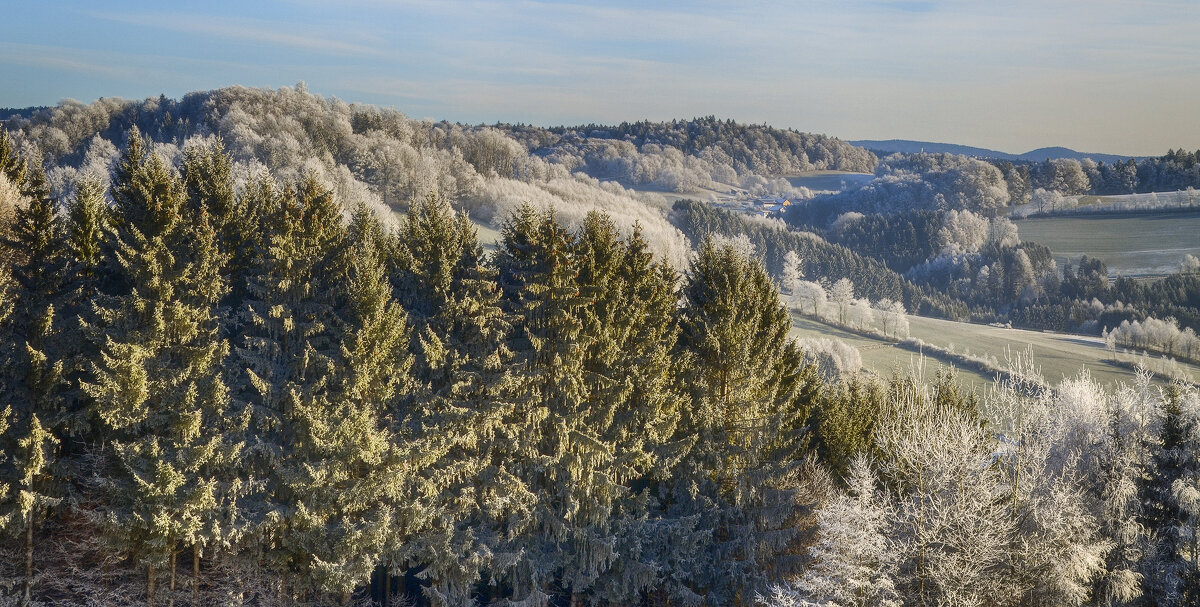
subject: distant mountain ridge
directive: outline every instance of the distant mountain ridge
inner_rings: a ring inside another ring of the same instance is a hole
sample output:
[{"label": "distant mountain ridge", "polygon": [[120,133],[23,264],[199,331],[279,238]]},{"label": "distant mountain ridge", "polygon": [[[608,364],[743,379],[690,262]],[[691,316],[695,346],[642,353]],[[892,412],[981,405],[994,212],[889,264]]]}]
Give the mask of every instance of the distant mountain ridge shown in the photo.
[{"label": "distant mountain ridge", "polygon": [[914,153],[922,152],[935,153],[946,153],[990,159],[1038,162],[1055,158],[1067,158],[1079,160],[1086,158],[1110,164],[1132,158],[1136,160],[1144,157],[1079,152],[1065,147],[1049,147],[1036,149],[1022,154],[1012,154],[989,149],[955,144],[892,139],[894,140],[867,140],[849,141],[848,143],[874,151],[887,153],[891,152]]}]

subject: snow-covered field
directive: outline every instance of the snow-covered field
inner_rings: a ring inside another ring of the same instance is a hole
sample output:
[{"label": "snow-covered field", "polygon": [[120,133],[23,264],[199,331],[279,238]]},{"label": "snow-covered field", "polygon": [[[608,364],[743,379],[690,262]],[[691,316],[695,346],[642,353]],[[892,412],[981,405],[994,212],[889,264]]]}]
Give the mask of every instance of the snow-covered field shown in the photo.
[{"label": "snow-covered field", "polygon": [[1067,258],[1076,260],[1083,254],[1103,260],[1107,265],[1110,273],[1130,276],[1176,272],[1183,257],[1187,254],[1200,256],[1200,212],[1184,212],[1175,213],[1149,213],[1133,215],[1107,215],[1097,216],[1079,215],[1035,218],[1016,221],[1021,240],[1036,242],[1048,246],[1061,266]]},{"label": "snow-covered field", "polygon": [[[1007,359],[1031,350],[1034,364],[1040,368],[1042,376],[1052,384],[1077,376],[1085,367],[1095,380],[1104,385],[1131,381],[1134,373],[1125,365],[1112,364],[1114,353],[1105,349],[1104,342],[1098,337],[1032,331],[934,319],[909,315],[910,337],[942,349],[951,349],[956,354],[993,361],[993,366],[1005,369],[1008,365]],[[917,354],[884,341],[851,333],[809,317],[793,315],[793,335],[799,338],[812,337],[833,337],[841,339],[859,350],[865,369],[880,377],[890,377],[894,371],[905,373],[922,363]],[[992,383],[995,375],[959,367],[960,384],[974,388],[982,394]],[[928,354],[924,361],[924,376],[930,378],[948,364]],[[1200,369],[1191,365],[1181,365],[1194,381],[1200,380]],[[1121,361],[1133,361],[1133,355],[1115,355]]]}]

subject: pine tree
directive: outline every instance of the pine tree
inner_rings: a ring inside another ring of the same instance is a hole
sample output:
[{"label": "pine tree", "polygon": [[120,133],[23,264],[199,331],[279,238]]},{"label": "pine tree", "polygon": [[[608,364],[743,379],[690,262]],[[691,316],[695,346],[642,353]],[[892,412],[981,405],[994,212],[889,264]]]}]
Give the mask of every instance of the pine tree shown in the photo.
[{"label": "pine tree", "polygon": [[1150,479],[1145,490],[1145,524],[1151,535],[1151,546],[1144,557],[1142,571],[1145,576],[1148,598],[1158,604],[1191,604],[1200,599],[1200,557],[1197,538],[1200,516],[1200,401],[1195,390],[1174,384],[1165,396],[1161,443],[1151,459],[1155,477]]},{"label": "pine tree", "polygon": [[54,496],[62,494],[61,476],[54,473],[57,456],[56,446],[68,413],[63,363],[72,345],[64,341],[62,323],[57,314],[65,306],[64,276],[67,260],[63,221],[56,204],[51,198],[40,167],[32,167],[21,161],[23,181],[19,183],[26,205],[17,209],[9,238],[2,245],[12,251],[10,273],[13,280],[13,310],[0,331],[13,347],[4,352],[2,365],[9,402],[17,406],[12,420],[15,443],[9,446],[10,452],[17,454],[10,482],[20,489],[16,497],[17,517],[22,526],[24,574],[22,586],[21,605],[29,605],[32,598],[34,544],[38,523],[59,500]]},{"label": "pine tree", "polygon": [[75,197],[67,205],[65,239],[67,258],[60,326],[62,344],[70,344],[64,360],[64,378],[68,386],[66,393],[65,415],[55,421],[62,434],[64,455],[73,459],[86,450],[86,442],[92,430],[89,412],[92,408],[80,388],[90,372],[91,361],[99,358],[99,351],[95,346],[91,327],[97,323],[92,306],[115,261],[106,249],[106,235],[110,220],[110,212],[104,198],[104,186],[96,178],[88,177],[77,184]]},{"label": "pine tree", "polygon": [[588,214],[577,234],[574,253],[579,269],[578,281],[581,292],[589,301],[583,312],[584,334],[588,336],[584,367],[587,397],[585,426],[612,451],[611,460],[600,469],[614,485],[602,498],[591,497],[609,513],[588,530],[593,538],[606,538],[612,554],[602,569],[590,571],[577,566],[573,588],[592,588],[592,599],[628,604],[638,602],[642,592],[660,583],[659,563],[665,559],[660,547],[643,543],[663,522],[647,518],[651,507],[649,486],[667,478],[687,446],[674,441],[678,396],[672,385],[670,357],[678,331],[676,312],[676,276],[672,268],[654,262],[638,226],[623,240],[609,217],[595,212]]},{"label": "pine tree", "polygon": [[235,305],[246,297],[246,273],[253,260],[255,243],[262,201],[258,198],[264,194],[262,179],[256,177],[241,196],[236,195],[233,174],[233,162],[221,139],[211,141],[189,146],[185,149],[182,171],[188,195],[188,204],[192,214],[206,211],[218,236],[218,241],[224,260],[220,273],[229,280],[230,290],[222,304]]},{"label": "pine tree", "polygon": [[583,367],[586,337],[582,332],[583,307],[589,302],[580,295],[575,262],[571,254],[573,238],[551,213],[537,213],[527,206],[504,224],[504,243],[496,259],[510,312],[519,319],[513,346],[522,364],[521,401],[517,403],[517,417],[526,419],[523,438],[518,436],[511,470],[537,498],[537,507],[513,522],[525,531],[509,549],[522,555],[502,572],[512,591],[511,604],[538,605],[549,599],[559,570],[569,592],[579,591],[570,585],[572,575],[580,564],[571,562],[573,556],[591,550],[593,558],[589,565],[602,568],[609,557],[600,541],[592,544],[584,529],[607,514],[602,508],[594,508],[585,495],[607,480],[595,474],[612,454],[584,425],[586,390]]},{"label": "pine tree", "polygon": [[766,582],[797,571],[800,559],[796,544],[802,526],[827,489],[828,480],[806,459],[804,425],[818,385],[812,370],[802,366],[802,354],[788,335],[791,317],[779,303],[777,291],[760,263],[729,247],[705,241],[684,290],[679,357],[692,399],[680,425],[685,436],[694,436],[697,443],[685,461],[674,494],[678,510],[700,514],[704,526],[713,530],[706,580],[696,580],[697,589],[711,593],[710,600],[746,605],[757,592],[766,592]]},{"label": "pine tree", "polygon": [[115,208],[112,239],[114,271],[127,289],[100,298],[97,303],[99,360],[94,363],[84,389],[94,401],[105,442],[103,517],[114,548],[125,552],[146,570],[146,602],[154,601],[159,569],[169,568],[169,605],[174,601],[177,558],[184,546],[199,554],[203,547],[225,541],[228,504],[223,489],[234,483],[225,478],[239,450],[241,416],[233,414],[221,368],[229,347],[220,337],[216,306],[227,290],[219,272],[223,261],[216,246],[216,235],[206,214],[188,215],[183,182],[158,155],[151,153],[135,128],[115,175],[112,191]]}]

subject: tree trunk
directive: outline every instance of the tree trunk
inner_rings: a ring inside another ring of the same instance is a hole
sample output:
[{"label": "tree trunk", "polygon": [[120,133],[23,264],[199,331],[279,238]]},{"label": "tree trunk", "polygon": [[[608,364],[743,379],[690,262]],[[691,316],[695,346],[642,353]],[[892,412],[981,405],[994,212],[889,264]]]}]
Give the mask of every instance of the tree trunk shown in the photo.
[{"label": "tree trunk", "polygon": [[169,582],[169,592],[167,604],[167,607],[174,607],[176,586],[177,560],[177,552],[172,548],[170,556],[169,567],[170,567]]},{"label": "tree trunk", "polygon": [[21,607],[30,607],[32,600],[33,570],[34,559],[33,554],[34,528],[34,519],[32,511],[28,518],[25,531],[25,568],[22,592]]},{"label": "tree trunk", "polygon": [[383,597],[383,607],[391,607],[392,602],[391,599],[391,568],[390,563],[385,569],[383,578],[384,582]]},{"label": "tree trunk", "polygon": [[192,587],[192,607],[199,607],[200,603],[199,597],[200,587],[200,574],[201,552],[201,548],[198,544],[193,546],[193,564]]},{"label": "tree trunk", "polygon": [[154,598],[155,588],[155,573],[153,565],[148,565],[147,568],[146,593],[146,603],[147,607],[152,607]]}]

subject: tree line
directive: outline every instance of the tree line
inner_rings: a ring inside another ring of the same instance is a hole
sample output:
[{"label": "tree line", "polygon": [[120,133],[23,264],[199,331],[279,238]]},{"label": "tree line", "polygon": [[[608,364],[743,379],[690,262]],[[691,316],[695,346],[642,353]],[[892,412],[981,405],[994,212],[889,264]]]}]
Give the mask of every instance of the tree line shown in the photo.
[{"label": "tree line", "polygon": [[189,146],[176,166],[134,130],[106,187],[88,178],[60,205],[38,167],[0,136],[0,191],[16,197],[4,233],[0,456],[0,592],[14,604],[290,605],[413,600],[432,605],[544,605],[957,604],[1133,604],[1192,601],[1196,595],[1197,395],[1181,386],[1160,394],[1147,378],[1107,395],[1084,377],[1047,392],[1013,384],[987,400],[960,391],[952,377],[872,383],[823,381],[789,334],[791,320],[763,263],[726,239],[702,238],[695,259],[683,275],[654,256],[642,234],[595,212],[572,230],[548,210],[523,205],[505,219],[498,251],[485,256],[470,220],[439,197],[416,199],[398,227],[388,228],[364,205],[345,210],[329,184],[311,174],[283,181],[264,169],[239,186],[231,159],[216,140]]},{"label": "tree line", "polygon": [[800,571],[811,513],[833,485],[815,458],[811,412],[821,403],[821,382],[788,335],[790,320],[764,267],[731,247],[706,242],[686,276],[654,257],[639,230],[624,232],[600,212],[570,230],[551,211],[522,206],[503,223],[503,241],[494,256],[484,256],[471,221],[437,196],[414,201],[400,227],[388,230],[365,205],[345,211],[329,186],[312,175],[281,182],[264,170],[238,187],[231,158],[216,141],[190,146],[175,167],[134,129],[106,188],[94,179],[84,179],[64,206],[51,197],[41,170],[0,137],[3,181],[19,194],[5,231],[3,405],[4,575],[20,603],[191,604],[323,604],[411,593],[427,604],[749,604],[770,582]]}]

